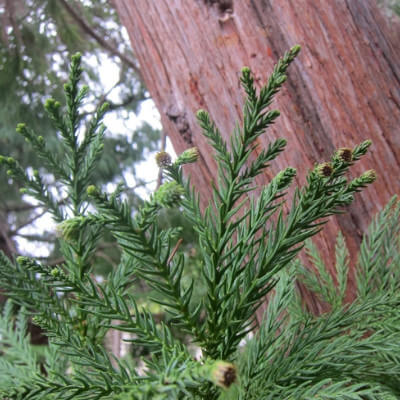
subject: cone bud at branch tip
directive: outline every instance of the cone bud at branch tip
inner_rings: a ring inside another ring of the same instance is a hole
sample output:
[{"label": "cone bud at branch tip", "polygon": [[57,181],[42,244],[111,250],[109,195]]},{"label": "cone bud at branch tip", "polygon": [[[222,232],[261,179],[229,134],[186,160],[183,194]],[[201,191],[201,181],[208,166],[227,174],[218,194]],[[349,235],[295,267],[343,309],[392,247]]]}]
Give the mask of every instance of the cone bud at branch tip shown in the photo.
[{"label": "cone bud at branch tip", "polygon": [[100,108],[100,112],[103,113],[109,110],[110,106],[111,105],[107,102],[106,102],[102,104]]},{"label": "cone bud at branch tip", "polygon": [[57,277],[58,276],[60,272],[58,268],[56,268],[56,267],[52,269],[50,273],[53,277]]},{"label": "cone bud at branch tip", "polygon": [[241,71],[243,75],[249,75],[251,72],[250,68],[248,66],[244,66]]},{"label": "cone bud at branch tip", "polygon": [[26,124],[24,123],[18,123],[16,129],[17,133],[22,133],[26,128]]},{"label": "cone bud at branch tip", "polygon": [[211,375],[210,379],[213,383],[222,388],[227,389],[234,383],[236,382],[237,376],[236,368],[233,364],[223,361],[216,361],[212,368]]},{"label": "cone bud at branch tip", "polygon": [[372,141],[371,140],[367,140],[363,142],[353,150],[353,155],[357,155],[354,157],[358,159],[361,156],[366,154],[368,150],[368,148],[372,145]]},{"label": "cone bud at branch tip", "polygon": [[81,54],[82,53],[79,52],[75,53],[73,56],[72,54],[71,61],[74,63],[79,63],[81,60]]},{"label": "cone bud at branch tip", "polygon": [[12,166],[16,165],[16,162],[14,158],[10,157],[0,156],[0,164],[9,164],[7,165]]},{"label": "cone bud at branch tip", "polygon": [[208,113],[203,109],[199,109],[196,114],[196,116],[198,119],[202,119],[208,116]]},{"label": "cone bud at branch tip", "polygon": [[161,151],[156,154],[155,159],[158,167],[161,168],[165,168],[171,165],[171,158],[170,154],[164,151]]},{"label": "cone bud at branch tip", "polygon": [[21,265],[25,264],[29,262],[29,258],[24,256],[18,256],[16,259],[17,263]]},{"label": "cone bud at branch tip", "polygon": [[74,243],[78,240],[84,217],[75,217],[70,219],[69,219],[62,222],[57,226],[57,232],[61,238],[62,237],[66,242]]},{"label": "cone bud at branch tip", "polygon": [[333,168],[330,162],[325,162],[320,164],[316,166],[316,172],[322,177],[327,177],[331,176],[332,172],[333,172]]},{"label": "cone bud at branch tip", "polygon": [[94,185],[89,185],[87,188],[87,194],[90,196],[94,196],[98,194],[99,192],[96,186]]},{"label": "cone bud at branch tip", "polygon": [[275,179],[279,190],[280,190],[284,189],[290,185],[296,175],[297,172],[295,168],[289,167],[284,170],[279,172],[276,176]]},{"label": "cone bud at branch tip", "polygon": [[371,146],[372,144],[372,140],[369,139],[367,140],[362,143],[364,147],[368,147],[367,148]]},{"label": "cone bud at branch tip", "polygon": [[197,161],[199,157],[199,153],[198,148],[194,147],[186,150],[182,153],[180,154],[175,163],[175,164],[180,165],[188,164],[193,163]]},{"label": "cone bud at branch tip", "polygon": [[375,170],[369,170],[365,172],[360,177],[367,183],[373,183],[377,178],[377,174]]},{"label": "cone bud at branch tip", "polygon": [[167,182],[160,186],[154,194],[154,199],[155,203],[161,206],[166,207],[175,207],[179,205],[182,197],[184,194],[184,189],[181,185],[174,181],[170,181],[172,182]]},{"label": "cone bud at branch tip", "polygon": [[353,159],[353,153],[352,149],[348,148],[339,148],[336,154],[339,159],[343,162],[350,163]]},{"label": "cone bud at branch tip", "polygon": [[291,53],[295,56],[297,56],[301,50],[301,46],[300,45],[296,45],[292,47],[290,51],[291,51]]},{"label": "cone bud at branch tip", "polygon": [[[54,110],[58,110],[61,106],[61,104],[60,102],[53,99],[54,98],[50,98],[45,101],[44,108],[48,111]],[[66,86],[69,85],[68,87],[70,87],[70,85],[69,84],[65,84],[64,87],[67,91]]]}]

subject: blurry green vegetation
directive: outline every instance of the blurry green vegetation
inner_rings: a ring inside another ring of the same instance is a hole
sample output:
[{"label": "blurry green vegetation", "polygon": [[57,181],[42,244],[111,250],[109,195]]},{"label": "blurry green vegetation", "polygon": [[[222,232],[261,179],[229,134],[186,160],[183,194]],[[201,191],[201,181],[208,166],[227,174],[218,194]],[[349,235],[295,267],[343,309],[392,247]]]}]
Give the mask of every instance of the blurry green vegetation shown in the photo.
[{"label": "blurry green vegetation", "polygon": [[[63,99],[63,85],[68,79],[69,54],[78,51],[85,55],[85,72],[81,79],[91,87],[91,94],[83,106],[82,121],[87,121],[95,110],[95,106],[105,101],[109,102],[108,121],[126,121],[124,126],[113,127],[105,136],[103,156],[93,174],[94,181],[100,184],[114,182],[128,175],[136,176],[137,162],[145,159],[149,152],[158,149],[160,132],[148,123],[143,123],[136,128],[128,125],[139,112],[144,101],[149,100],[149,95],[142,83],[137,63],[131,51],[129,42],[124,34],[115,11],[107,0],[7,0],[0,3],[1,32],[0,37],[0,114],[0,147],[3,153],[17,158],[23,167],[34,169],[42,168],[35,150],[24,144],[24,138],[15,133],[16,123],[25,123],[36,132],[45,138],[49,151],[58,154],[60,137],[52,134],[53,129],[41,106],[48,97]],[[22,233],[25,227],[43,214],[43,208],[31,203],[26,196],[21,198],[18,191],[19,184],[2,175],[0,179],[1,187],[12,185],[1,195],[0,208],[0,223],[2,227],[4,241],[0,241],[0,247],[8,254],[16,252],[12,244],[18,236],[37,241],[39,247],[46,243],[53,244],[50,231],[32,234]],[[105,94],[100,74],[102,64],[108,64],[114,86]],[[132,189],[125,192],[131,197],[133,202],[139,201]],[[55,261],[59,254],[56,247],[52,257]],[[140,179],[136,178],[136,185],[145,185]],[[109,248],[107,253],[113,253]]]}]

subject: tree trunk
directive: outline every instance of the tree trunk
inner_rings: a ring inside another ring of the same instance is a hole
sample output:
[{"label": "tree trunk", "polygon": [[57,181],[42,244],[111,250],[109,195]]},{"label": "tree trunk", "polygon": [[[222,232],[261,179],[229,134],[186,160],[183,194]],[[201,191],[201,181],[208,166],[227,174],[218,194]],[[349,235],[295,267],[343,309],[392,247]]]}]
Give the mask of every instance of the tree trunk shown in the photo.
[{"label": "tree trunk", "polygon": [[[226,139],[241,115],[243,92],[239,85],[239,72],[245,64],[251,68],[260,86],[265,83],[279,57],[294,44],[302,45],[302,52],[289,69],[289,77],[273,106],[281,111],[281,118],[258,142],[263,148],[273,139],[284,136],[288,141],[287,150],[273,162],[269,171],[257,180],[258,185],[265,184],[280,170],[290,165],[298,169],[298,183],[303,183],[308,169],[312,168],[314,163],[328,160],[338,147],[353,147],[365,139],[372,138],[373,146],[369,156],[351,171],[353,176],[372,168],[377,171],[379,180],[358,197],[345,215],[333,218],[316,239],[332,271],[335,239],[338,228],[343,232],[354,259],[361,237],[372,217],[400,188],[399,168],[400,164],[400,65],[397,60],[400,53],[399,25],[393,23],[390,27],[373,0],[333,0],[329,1],[295,0],[114,0],[119,16],[127,29],[147,87],[159,110],[164,128],[178,153],[191,146],[198,146],[202,159],[190,170],[193,182],[200,191],[203,200],[209,199],[209,181],[216,176],[216,165],[209,147],[195,122],[195,112],[201,107],[208,111]],[[354,272],[350,276],[350,288],[354,288]]]}]

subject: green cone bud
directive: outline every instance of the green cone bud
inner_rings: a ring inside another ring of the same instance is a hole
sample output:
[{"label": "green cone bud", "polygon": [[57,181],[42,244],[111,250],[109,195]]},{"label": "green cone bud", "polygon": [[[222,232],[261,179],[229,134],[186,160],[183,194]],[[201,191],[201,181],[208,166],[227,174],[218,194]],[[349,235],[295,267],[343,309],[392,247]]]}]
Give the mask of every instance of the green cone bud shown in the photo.
[{"label": "green cone bud", "polygon": [[71,62],[74,63],[80,63],[81,59],[82,56],[80,52],[79,52],[75,53],[75,54],[71,56]]},{"label": "green cone bud", "polygon": [[89,185],[87,188],[87,194],[90,196],[94,196],[98,194],[99,192],[96,186],[94,185]]},{"label": "green cone bud", "polygon": [[17,263],[21,265],[23,265],[29,263],[30,259],[28,257],[24,256],[18,256],[16,259]]},{"label": "green cone bud", "polygon": [[301,46],[300,45],[297,45],[293,46],[290,50],[290,51],[293,56],[297,56],[301,50]]},{"label": "green cone bud", "polygon": [[57,230],[57,231],[62,238],[67,242],[73,243],[77,241],[82,227],[82,222],[84,219],[84,217],[75,217],[64,221],[58,225]]},{"label": "green cone bud", "polygon": [[199,157],[199,153],[197,148],[193,147],[184,151],[178,158],[175,163],[175,164],[180,165],[186,164],[193,163],[197,161]]},{"label": "green cone bud", "polygon": [[207,111],[203,110],[204,109],[199,109],[196,114],[197,119],[199,119],[200,120],[208,117],[208,115]]},{"label": "green cone bud", "polygon": [[281,190],[287,188],[291,183],[296,175],[297,172],[295,168],[289,167],[282,171],[281,171],[276,175],[275,180],[280,191]]},{"label": "green cone bud", "polygon": [[377,175],[375,170],[369,170],[365,172],[361,175],[361,177],[365,183],[372,183],[377,179]]},{"label": "green cone bud", "polygon": [[19,133],[23,132],[26,128],[26,124],[24,123],[18,123],[16,129],[17,133]]},{"label": "green cone bud", "polygon": [[154,193],[154,199],[155,203],[161,206],[166,207],[174,207],[179,205],[181,198],[184,193],[184,188],[176,182],[172,181],[173,182],[167,182],[160,186],[158,190]]},{"label": "green cone bud", "polygon": [[250,68],[248,66],[244,66],[242,69],[242,73],[245,74],[246,73],[250,73]]}]

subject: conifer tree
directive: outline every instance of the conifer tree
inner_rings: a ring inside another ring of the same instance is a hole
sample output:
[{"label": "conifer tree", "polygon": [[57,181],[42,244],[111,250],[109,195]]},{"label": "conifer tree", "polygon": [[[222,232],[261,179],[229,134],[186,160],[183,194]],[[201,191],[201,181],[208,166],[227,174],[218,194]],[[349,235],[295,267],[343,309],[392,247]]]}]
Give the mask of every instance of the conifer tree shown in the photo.
[{"label": "conifer tree", "polygon": [[[0,39],[0,93],[0,147],[4,153],[17,158],[24,168],[40,169],[41,165],[35,153],[29,146],[25,146],[23,136],[14,134],[16,121],[25,123],[44,137],[51,153],[58,151],[58,137],[51,135],[52,127],[41,106],[47,97],[61,98],[63,91],[63,84],[68,78],[69,54],[79,51],[84,54],[86,71],[82,78],[91,88],[90,99],[87,99],[82,117],[89,117],[95,108],[89,104],[99,104],[105,101],[110,102],[109,117],[113,115],[122,119],[139,112],[141,104],[150,98],[141,81],[139,69],[124,36],[117,16],[112,6],[105,1],[55,0],[0,1],[1,34]],[[131,127],[124,132],[113,131],[113,135],[106,135],[103,156],[96,169],[94,178],[99,184],[113,181],[117,177],[122,180],[122,172],[136,174],[135,167],[145,151],[157,150],[159,131],[148,124],[143,124],[136,129]],[[0,248],[10,256],[20,253],[26,254],[23,247],[16,249],[15,241],[36,239],[37,243],[54,245],[52,231],[41,234],[27,233],[25,228],[43,215],[43,208],[30,203],[26,197],[19,196],[17,181],[3,194],[0,206]],[[109,64],[114,76],[115,87],[107,88],[105,95],[98,67],[105,62]],[[0,185],[8,185],[10,180],[1,175]],[[56,248],[51,259],[60,258]]]},{"label": "conifer tree", "polygon": [[[306,241],[322,228],[329,216],[340,212],[353,201],[354,195],[376,179],[373,169],[352,180],[347,175],[350,167],[366,154],[371,142],[366,141],[352,149],[342,148],[309,171],[305,185],[296,189],[289,213],[284,215],[285,192],[292,182],[297,170],[287,166],[255,195],[254,180],[286,147],[285,139],[274,140],[251,161],[250,155],[257,147],[257,139],[279,116],[279,111],[267,109],[285,81],[288,67],[301,49],[295,45],[276,65],[267,84],[257,93],[250,68],[244,67],[240,79],[246,95],[243,121],[237,124],[229,143],[225,141],[205,110],[198,111],[197,118],[218,162],[218,182],[212,182],[213,200],[205,210],[200,210],[198,193],[183,173],[184,165],[199,161],[197,148],[187,149],[173,161],[166,152],[158,153],[157,162],[168,179],[141,208],[133,212],[128,202],[120,197],[121,189],[109,194],[90,182],[102,151],[104,130],[101,121],[107,106],[100,107],[83,135],[79,135],[79,108],[89,89],[78,86],[81,74],[80,55],[73,55],[69,82],[65,87],[67,103],[65,114],[60,103],[52,99],[46,101],[45,108],[60,136],[64,159],[50,153],[43,138],[35,134],[23,123],[17,129],[36,150],[67,195],[64,205],[58,204],[40,171],[26,172],[13,157],[2,156],[0,160],[10,177],[21,182],[23,189],[49,209],[58,223],[64,262],[54,268],[29,257],[19,257],[15,263],[0,255],[0,282],[14,302],[23,306],[13,330],[12,304],[8,303],[1,319],[4,356],[0,362],[0,392],[5,398],[20,399],[248,399],[400,399],[400,384],[398,289],[400,206],[395,198],[377,218],[361,248],[357,282],[360,296],[353,304],[345,304],[347,257],[343,239],[339,237],[337,248],[338,285],[334,284],[311,246],[309,252],[320,273],[318,280],[294,260]],[[193,300],[193,290],[197,282],[185,283],[182,278],[187,262],[179,248],[180,228],[160,230],[156,222],[161,209],[178,206],[197,231],[202,262],[200,269],[206,292],[199,302]],[[109,274],[104,282],[97,282],[92,273],[94,266],[92,256],[101,237],[106,230],[114,236],[122,252],[119,266]],[[151,354],[141,362],[134,359],[115,359],[104,349],[104,335],[111,328],[132,334],[129,342],[134,346],[145,346]],[[129,288],[137,277],[142,279],[159,294],[152,299],[165,309],[167,317],[158,324],[148,311],[138,306]],[[40,367],[26,338],[25,318],[33,313],[36,322],[46,331],[50,341],[45,364]],[[331,305],[331,311],[318,317],[308,314],[296,294],[294,279],[298,274],[313,291]],[[270,296],[265,318],[257,332],[255,314],[266,295]],[[189,351],[193,343],[202,351],[198,359]]]}]

